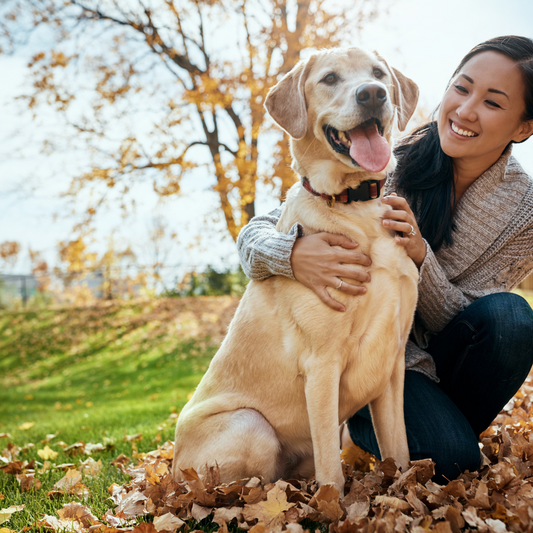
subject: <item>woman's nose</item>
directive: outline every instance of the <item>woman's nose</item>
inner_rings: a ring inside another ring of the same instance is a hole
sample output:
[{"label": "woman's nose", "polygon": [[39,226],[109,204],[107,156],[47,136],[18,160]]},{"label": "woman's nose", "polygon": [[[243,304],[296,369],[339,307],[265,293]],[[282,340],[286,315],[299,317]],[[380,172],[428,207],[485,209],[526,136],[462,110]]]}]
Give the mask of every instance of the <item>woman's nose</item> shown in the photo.
[{"label": "woman's nose", "polygon": [[477,119],[477,114],[475,110],[474,103],[470,101],[463,102],[457,109],[457,113],[458,117],[471,122],[475,122]]}]

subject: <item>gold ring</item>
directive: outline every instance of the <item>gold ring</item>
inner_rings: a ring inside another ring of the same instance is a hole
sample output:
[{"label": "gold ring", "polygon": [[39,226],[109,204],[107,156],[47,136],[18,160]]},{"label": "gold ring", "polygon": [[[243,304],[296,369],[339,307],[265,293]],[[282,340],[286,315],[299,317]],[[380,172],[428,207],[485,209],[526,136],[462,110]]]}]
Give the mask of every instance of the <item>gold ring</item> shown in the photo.
[{"label": "gold ring", "polygon": [[338,290],[340,290],[343,283],[343,280],[340,280],[339,285],[335,288]]},{"label": "gold ring", "polygon": [[415,236],[416,234],[415,230],[414,232],[414,227],[410,224],[408,225],[411,227],[411,231],[408,234],[408,235]]}]

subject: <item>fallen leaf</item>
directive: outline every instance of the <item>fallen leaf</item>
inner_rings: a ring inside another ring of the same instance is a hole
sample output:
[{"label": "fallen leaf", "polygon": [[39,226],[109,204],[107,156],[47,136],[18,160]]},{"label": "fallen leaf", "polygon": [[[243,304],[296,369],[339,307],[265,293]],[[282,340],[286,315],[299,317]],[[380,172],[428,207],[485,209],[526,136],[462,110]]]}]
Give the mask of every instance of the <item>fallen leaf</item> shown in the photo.
[{"label": "fallen leaf", "polygon": [[0,509],[0,524],[1,524],[9,520],[10,520],[11,515],[15,513],[15,512],[19,512],[25,508],[25,507],[24,503],[23,505],[13,506],[7,507],[9,508]]},{"label": "fallen leaf", "polygon": [[38,491],[41,487],[41,481],[35,478],[34,472],[29,474],[20,474],[16,475],[17,481],[19,482],[22,492],[28,492],[31,490]]},{"label": "fallen leaf", "polygon": [[57,481],[54,485],[54,489],[62,490],[68,493],[73,489],[76,484],[80,482],[82,478],[82,474],[78,471],[74,469],[69,469],[64,477]]},{"label": "fallen leaf", "polygon": [[95,517],[87,507],[77,502],[71,502],[63,506],[63,508],[58,510],[57,513],[60,519],[65,520],[72,520],[76,521],[86,528],[101,522]]},{"label": "fallen leaf", "polygon": [[31,428],[35,425],[35,422],[25,422],[18,426],[18,429],[23,430],[27,430]]},{"label": "fallen leaf", "polygon": [[37,450],[37,454],[43,459],[47,460],[51,459],[55,459],[58,455],[58,452],[54,451],[47,445],[44,449]]},{"label": "fallen leaf", "polygon": [[383,505],[386,506],[403,511],[407,511],[412,509],[411,505],[407,501],[398,499],[397,497],[392,497],[384,495],[378,495],[374,500],[375,504]]},{"label": "fallen leaf", "polygon": [[155,517],[153,521],[153,525],[157,531],[173,531],[182,526],[185,522],[169,512],[163,515]]},{"label": "fallen leaf", "polygon": [[245,519],[250,521],[258,518],[258,523],[273,528],[279,526],[284,522],[284,512],[294,506],[294,503],[289,503],[285,492],[276,485],[267,493],[267,501],[251,505],[247,504],[244,506],[243,513]]},{"label": "fallen leaf", "polygon": [[0,465],[0,470],[4,471],[6,474],[17,475],[15,474],[20,474],[22,473],[24,469],[24,465],[23,461],[16,460],[18,461],[13,461],[8,463],[7,465],[1,466]]},{"label": "fallen leaf", "polygon": [[79,461],[79,467],[82,474],[89,477],[94,477],[98,476],[101,470],[103,465],[101,460],[95,461],[91,456],[84,461]]}]

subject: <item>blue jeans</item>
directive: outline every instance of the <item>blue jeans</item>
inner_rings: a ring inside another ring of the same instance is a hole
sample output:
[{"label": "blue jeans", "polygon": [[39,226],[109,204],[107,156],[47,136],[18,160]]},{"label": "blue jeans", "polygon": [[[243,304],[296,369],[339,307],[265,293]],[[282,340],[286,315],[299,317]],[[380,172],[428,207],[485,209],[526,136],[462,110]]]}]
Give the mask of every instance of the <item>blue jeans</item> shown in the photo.
[{"label": "blue jeans", "polygon": [[[512,293],[496,293],[477,299],[459,314],[432,340],[427,350],[435,361],[440,383],[436,383],[420,372],[409,370],[405,373],[404,408],[407,436],[411,459],[432,458],[436,465],[435,482],[455,479],[459,473],[467,469],[473,471],[479,469],[480,459],[478,435],[485,430],[522,385],[533,364],[533,311],[524,298]],[[369,410],[365,407],[348,420],[348,426],[352,440],[359,446],[380,458],[379,450],[371,421]]]}]

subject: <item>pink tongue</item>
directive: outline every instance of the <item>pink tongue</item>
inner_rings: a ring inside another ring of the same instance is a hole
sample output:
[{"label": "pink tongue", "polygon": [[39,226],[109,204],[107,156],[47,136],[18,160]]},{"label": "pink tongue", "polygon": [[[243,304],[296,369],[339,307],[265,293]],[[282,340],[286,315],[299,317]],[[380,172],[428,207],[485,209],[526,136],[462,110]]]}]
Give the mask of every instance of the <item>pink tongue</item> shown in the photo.
[{"label": "pink tongue", "polygon": [[391,154],[391,150],[387,141],[378,133],[376,125],[371,123],[365,126],[360,126],[348,132],[351,141],[350,156],[364,169],[371,172],[378,172],[384,169],[388,164]]}]

